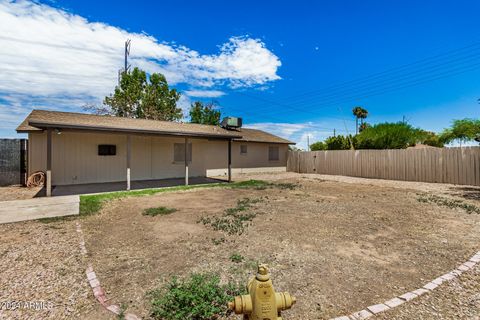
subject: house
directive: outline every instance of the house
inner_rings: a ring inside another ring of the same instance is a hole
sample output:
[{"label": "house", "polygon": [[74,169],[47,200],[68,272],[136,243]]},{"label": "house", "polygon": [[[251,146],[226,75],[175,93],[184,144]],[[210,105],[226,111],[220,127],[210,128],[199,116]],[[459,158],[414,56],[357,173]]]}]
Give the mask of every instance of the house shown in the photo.
[{"label": "house", "polygon": [[17,128],[18,133],[28,133],[29,144],[28,153],[28,174],[38,171],[46,171],[47,179],[46,188],[47,196],[51,196],[52,186],[59,186],[116,182],[125,182],[126,189],[130,190],[132,181],[154,180],[173,178],[183,178],[187,185],[189,177],[227,176],[230,182],[232,172],[285,171],[286,167],[288,145],[292,142],[260,130],[241,128],[229,129],[218,126],[94,115],[78,113],[33,110]]}]

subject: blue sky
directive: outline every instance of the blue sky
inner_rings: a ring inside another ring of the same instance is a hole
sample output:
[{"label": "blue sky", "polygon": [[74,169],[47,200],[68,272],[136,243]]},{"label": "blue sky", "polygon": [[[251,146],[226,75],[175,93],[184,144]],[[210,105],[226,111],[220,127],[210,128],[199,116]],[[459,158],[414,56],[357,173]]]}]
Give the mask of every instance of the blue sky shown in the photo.
[{"label": "blue sky", "polygon": [[291,2],[269,1],[244,1],[231,3],[224,1],[139,1],[123,4],[117,1],[48,1],[40,3],[0,1],[0,19],[5,22],[0,25],[0,137],[16,136],[14,128],[32,108],[79,111],[85,103],[99,103],[115,86],[117,73],[123,62],[123,40],[132,39],[131,64],[145,69],[149,72],[163,72],[172,85],[184,93],[180,104],[186,110],[192,101],[216,99],[224,115],[242,116],[247,126],[263,128],[295,141],[305,149],[307,134],[313,142],[331,135],[334,128],[337,133],[354,132],[354,122],[350,110],[357,104],[369,110],[368,122],[398,121],[405,117],[411,124],[437,132],[449,125],[452,119],[478,117],[480,106],[477,101],[480,96],[480,1],[301,1]]}]

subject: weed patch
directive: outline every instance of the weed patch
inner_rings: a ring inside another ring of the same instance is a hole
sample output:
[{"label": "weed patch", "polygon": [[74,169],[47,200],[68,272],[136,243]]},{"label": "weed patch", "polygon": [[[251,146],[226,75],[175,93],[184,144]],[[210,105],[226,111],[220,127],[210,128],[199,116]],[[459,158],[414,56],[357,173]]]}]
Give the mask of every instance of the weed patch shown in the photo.
[{"label": "weed patch", "polygon": [[264,190],[268,188],[272,188],[285,189],[292,190],[297,189],[298,185],[294,183],[277,183],[269,182],[261,180],[256,180],[252,179],[252,180],[243,181],[235,183],[236,184],[231,187],[234,188],[255,189],[256,190]]},{"label": "weed patch", "polygon": [[465,210],[468,214],[475,213],[480,214],[480,208],[474,205],[466,203],[460,200],[450,199],[437,196],[433,195],[425,196],[426,195],[422,195],[417,198],[418,202],[429,203],[434,203],[440,206],[443,206],[448,207],[452,209],[457,209],[457,208]]},{"label": "weed patch", "polygon": [[216,319],[227,316],[232,312],[227,309],[227,302],[231,300],[234,296],[244,293],[244,289],[238,284],[231,282],[222,285],[218,276],[210,274],[201,274],[195,273],[182,280],[175,277],[164,287],[150,292],[149,295],[151,303],[151,317],[154,319],[179,320],[205,320]]},{"label": "weed patch", "polygon": [[222,231],[230,235],[242,235],[246,228],[253,220],[258,214],[248,209],[252,209],[252,205],[261,201],[261,199],[256,199],[244,198],[237,201],[236,207],[226,209],[221,217],[215,217],[217,216],[209,217],[203,217],[196,223],[202,223],[211,226],[214,230],[218,231]]},{"label": "weed patch", "polygon": [[162,215],[167,215],[177,211],[177,209],[173,208],[169,208],[165,207],[161,206],[163,207],[157,207],[145,209],[143,212],[143,215],[153,216]]},{"label": "weed patch", "polygon": [[230,260],[233,262],[238,263],[242,262],[245,258],[241,255],[237,253],[234,253],[230,256]]},{"label": "weed patch", "polygon": [[215,245],[219,245],[226,242],[226,239],[223,237],[219,238],[212,238],[212,243]]}]

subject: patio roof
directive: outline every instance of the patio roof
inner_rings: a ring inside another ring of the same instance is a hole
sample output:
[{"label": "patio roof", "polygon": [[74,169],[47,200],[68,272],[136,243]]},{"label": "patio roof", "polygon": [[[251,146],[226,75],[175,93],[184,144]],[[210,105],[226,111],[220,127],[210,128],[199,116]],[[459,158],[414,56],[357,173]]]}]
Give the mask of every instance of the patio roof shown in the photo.
[{"label": "patio roof", "polygon": [[153,134],[192,137],[199,137],[223,139],[232,139],[237,141],[270,143],[293,144],[292,142],[261,130],[255,129],[240,128],[236,130],[227,130],[219,126],[190,123],[117,117],[106,115],[94,115],[90,114],[66,112],[39,110],[33,110],[17,128],[17,132],[22,133],[40,131],[50,128],[53,129],[66,129],[89,130],[115,132]]}]

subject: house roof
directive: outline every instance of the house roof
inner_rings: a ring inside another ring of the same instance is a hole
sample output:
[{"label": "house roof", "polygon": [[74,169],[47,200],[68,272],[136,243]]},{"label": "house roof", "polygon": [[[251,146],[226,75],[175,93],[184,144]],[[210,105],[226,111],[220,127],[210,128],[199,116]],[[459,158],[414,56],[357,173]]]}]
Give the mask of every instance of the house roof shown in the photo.
[{"label": "house roof", "polygon": [[74,129],[121,132],[142,133],[158,134],[180,136],[215,138],[226,139],[231,139],[243,141],[275,143],[293,143],[289,141],[268,133],[259,130],[251,129],[227,130],[218,126],[176,122],[128,118],[103,115],[95,115],[78,113],[38,110],[33,110],[16,129],[18,133],[40,131],[48,128],[65,129]]},{"label": "house roof", "polygon": [[240,128],[235,130],[238,134],[242,136],[241,138],[237,139],[234,141],[257,142],[280,143],[283,144],[295,144],[295,143],[277,136],[261,130],[256,129],[244,128]]}]

